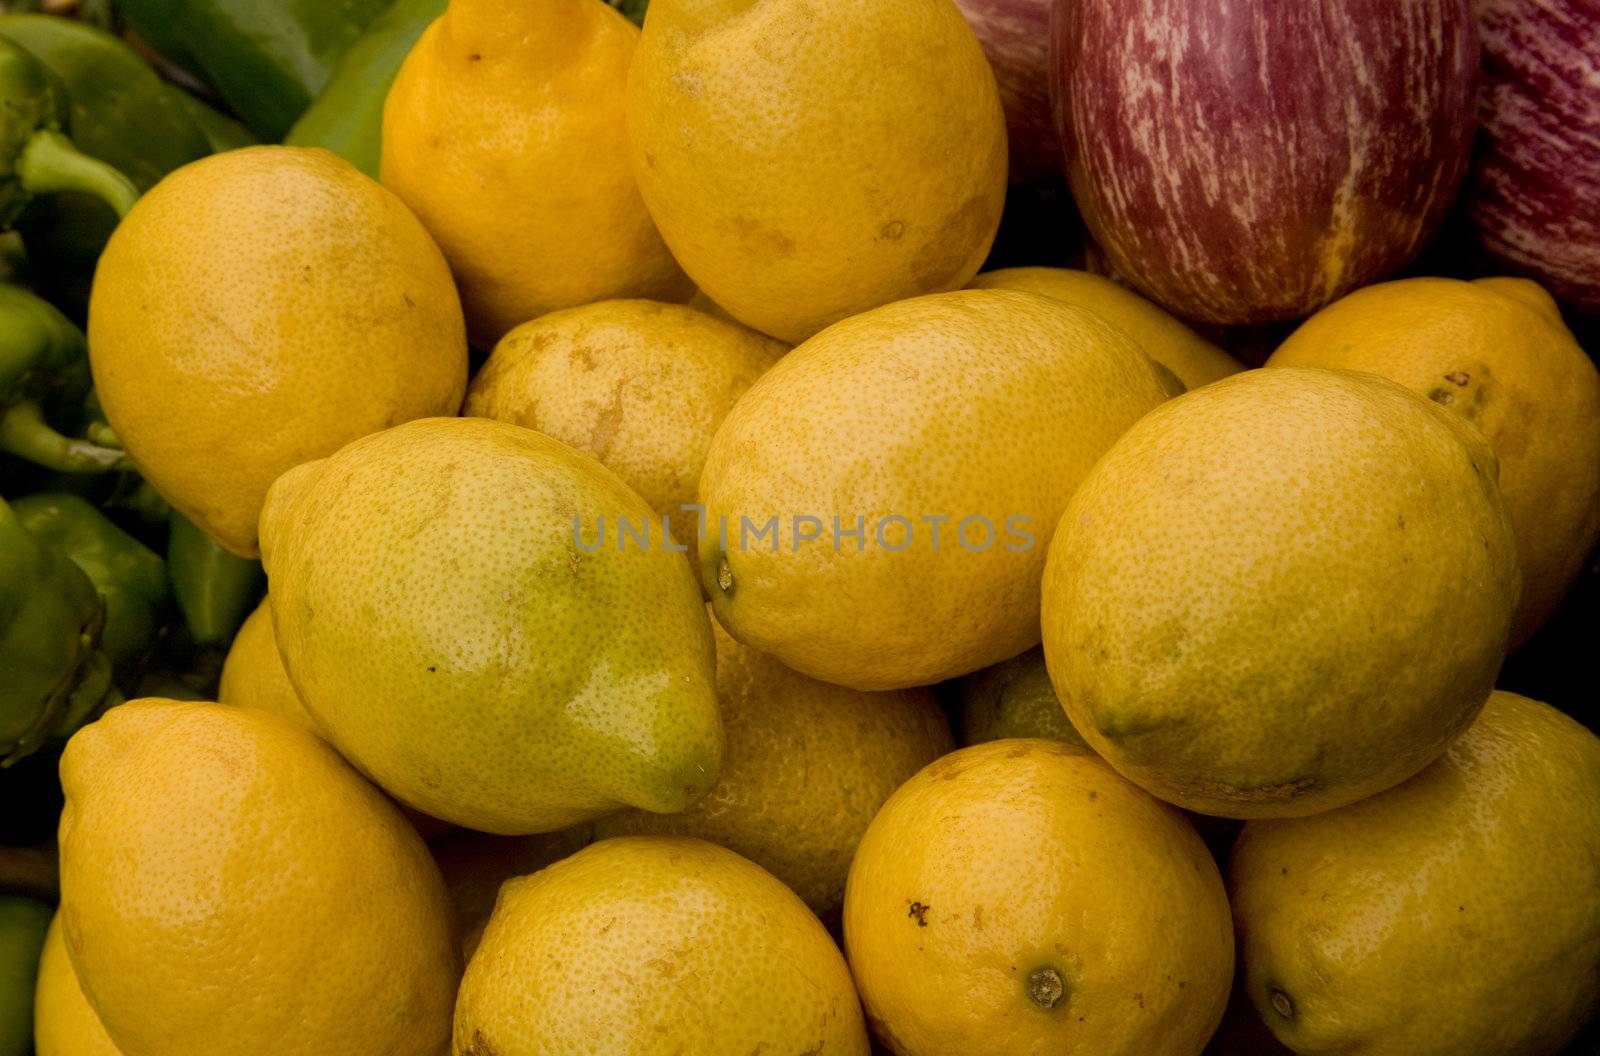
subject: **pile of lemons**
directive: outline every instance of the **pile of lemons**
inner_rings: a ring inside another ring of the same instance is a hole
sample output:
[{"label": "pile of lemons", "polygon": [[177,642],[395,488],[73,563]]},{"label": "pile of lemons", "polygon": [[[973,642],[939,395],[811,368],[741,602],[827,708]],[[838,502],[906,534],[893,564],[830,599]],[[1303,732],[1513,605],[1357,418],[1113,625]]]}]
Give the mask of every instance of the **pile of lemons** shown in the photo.
[{"label": "pile of lemons", "polygon": [[[36,996],[39,1056],[465,1056],[868,1053],[1151,1056],[1278,1051],[1458,1056],[1555,1053],[1593,1015],[1600,992],[1600,739],[1550,706],[1494,690],[1502,658],[1556,607],[1600,533],[1600,377],[1541,288],[1525,280],[1408,279],[1362,289],[1321,310],[1252,370],[1153,304],[1096,274],[1033,267],[980,274],[1006,198],[1006,137],[992,73],[955,5],[656,0],[643,35],[598,0],[454,1],[411,52],[386,106],[381,185],[325,151],[258,146],[197,161],[155,186],[117,229],[95,275],[89,330],[94,378],[109,422],[160,494],[233,551],[264,560],[270,593],[233,645],[217,702],[131,701],[79,732],[62,756],[61,897]],[[469,379],[469,341],[489,356]]]}]

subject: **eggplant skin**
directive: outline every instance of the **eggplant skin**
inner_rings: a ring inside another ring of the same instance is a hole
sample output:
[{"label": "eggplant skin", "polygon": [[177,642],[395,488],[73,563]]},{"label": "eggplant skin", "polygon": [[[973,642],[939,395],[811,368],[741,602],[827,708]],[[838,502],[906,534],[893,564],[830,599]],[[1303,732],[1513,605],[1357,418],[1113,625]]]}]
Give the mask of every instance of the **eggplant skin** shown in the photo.
[{"label": "eggplant skin", "polygon": [[1484,147],[1469,194],[1468,211],[1482,246],[1507,269],[1539,280],[1559,299],[1586,314],[1600,313],[1600,107],[1595,106],[1593,86],[1600,81],[1600,0],[1476,0],[1485,53],[1485,79],[1481,110]]},{"label": "eggplant skin", "polygon": [[1387,276],[1412,259],[1444,219],[1465,177],[1471,153],[1480,67],[1478,31],[1468,0],[1085,0],[1055,6],[1052,23],[1054,110],[1064,143],[1068,179],[1085,221],[1119,273],[1178,315],[1219,324],[1254,324],[1302,317],[1357,287]]},{"label": "eggplant skin", "polygon": [[1059,179],[1062,160],[1059,141],[1051,111],[1048,68],[1051,0],[955,0],[980,41],[993,69],[1006,116],[1011,184],[1037,184]]}]

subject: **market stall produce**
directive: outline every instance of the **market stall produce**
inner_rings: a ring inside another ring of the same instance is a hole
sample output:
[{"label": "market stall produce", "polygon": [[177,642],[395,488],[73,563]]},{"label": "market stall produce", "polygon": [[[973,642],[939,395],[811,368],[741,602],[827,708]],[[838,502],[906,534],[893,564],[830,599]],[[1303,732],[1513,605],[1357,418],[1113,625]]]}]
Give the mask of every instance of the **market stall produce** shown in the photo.
[{"label": "market stall produce", "polygon": [[1592,678],[1600,583],[1600,6],[1573,0],[0,0],[0,1056],[1597,1056],[1600,1034],[1600,703]]}]

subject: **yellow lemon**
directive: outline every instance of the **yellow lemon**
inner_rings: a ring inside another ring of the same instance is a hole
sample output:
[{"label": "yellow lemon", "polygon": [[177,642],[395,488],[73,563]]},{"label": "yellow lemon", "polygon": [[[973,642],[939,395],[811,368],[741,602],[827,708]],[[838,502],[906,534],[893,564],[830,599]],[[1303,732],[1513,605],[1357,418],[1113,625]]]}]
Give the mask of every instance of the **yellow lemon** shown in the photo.
[{"label": "yellow lemon", "polygon": [[825,922],[835,919],[842,903],[846,876],[858,842],[880,806],[900,784],[934,759],[954,748],[946,719],[929,690],[921,688],[882,692],[862,692],[815,681],[730,638],[717,626],[717,689],[727,736],[726,760],[720,780],[704,798],[682,813],[666,815],[631,810],[599,820],[596,835],[654,834],[698,837],[728,847],[766,869],[793,889]]},{"label": "yellow lemon", "polygon": [[218,702],[227,705],[250,707],[275,713],[311,732],[321,734],[316,722],[306,710],[283,665],[273,630],[269,598],[263,598],[257,607],[244,621],[231,644],[223,665],[218,692]]},{"label": "yellow lemon", "polygon": [[1311,814],[1371,795],[1416,773],[1469,725],[1493,686],[1505,649],[1519,582],[1510,525],[1495,482],[1496,455],[1475,427],[1416,394],[1370,373],[1283,367],[1237,374],[1172,400],[1130,429],[1095,466],[1065,511],[1050,549],[1043,590],[1044,647],[1050,675],[1076,730],[1119,772],[1162,798],[1200,812],[1240,818]]},{"label": "yellow lemon", "polygon": [[1512,640],[1526,639],[1561,602],[1600,535],[1600,373],[1565,325],[1552,298],[1538,284],[1525,279],[1497,278],[1469,282],[1440,278],[1415,278],[1365,287],[1321,310],[1292,334],[1267,361],[1268,366],[1320,366],[1369,371],[1392,379],[1473,422],[1493,444],[1500,461],[1499,481],[1516,535],[1523,589]]},{"label": "yellow lemon", "polygon": [[262,515],[262,540],[276,637],[287,671],[311,715],[342,752],[400,802],[446,821],[502,835],[554,831],[629,805],[667,812],[684,809],[714,784],[722,754],[709,621],[689,563],[664,547],[618,543],[619,520],[648,520],[650,507],[597,461],[538,432],[478,417],[416,421],[357,441],[329,458],[297,467],[274,484]]},{"label": "yellow lemon", "polygon": [[124,1056],[107,1035],[97,1015],[84,996],[66,949],[59,913],[50,926],[40,961],[34,1004],[34,1043],[37,1056]]},{"label": "yellow lemon", "polygon": [[65,945],[91,1006],[124,1056],[325,1056],[336,1051],[438,1056],[445,1044],[459,963],[444,885],[422,841],[387,800],[357,775],[327,744],[279,716],[251,709],[148,699],[121,705],[72,737],[60,761],[66,803],[59,823]]},{"label": "yellow lemon", "polygon": [[1096,313],[1131,336],[1151,358],[1173,371],[1186,388],[1193,389],[1243,370],[1245,366],[1154,303],[1110,279],[1086,271],[1047,267],[1015,267],[986,272],[976,276],[967,288],[1017,290],[1052,297]]},{"label": "yellow lemon", "polygon": [[719,319],[730,322],[738,322],[727,311],[717,304],[702,290],[697,288],[686,302],[687,306]]},{"label": "yellow lemon", "polygon": [[959,288],[976,273],[995,235],[1005,196],[1007,151],[1003,117],[993,73],[961,11],[947,0],[876,0],[872,3],[815,4],[805,0],[657,0],[652,4],[628,84],[628,130],[633,164],[646,204],[674,254],[701,289],[739,321],[794,344],[838,320],[905,297]]},{"label": "yellow lemon", "polygon": [[898,302],[836,324],[785,356],[738,401],[713,439],[700,484],[708,525],[699,547],[702,583],[731,635],[812,677],[862,690],[929,684],[992,664],[1039,643],[1039,581],[1049,538],[1065,505],[1085,473],[1123,431],[1167,397],[1155,365],[1129,338],[1091,313],[1036,294],[988,290],[950,292]]},{"label": "yellow lemon", "polygon": [[1038,738],[1054,740],[1088,749],[1087,743],[1072,726],[1050,681],[1042,648],[1036,647],[1017,656],[962,678],[958,687],[961,716],[961,740],[964,746],[1009,738]]},{"label": "yellow lemon", "polygon": [[[284,667],[271,622],[270,599],[265,596],[238,631],[223,664],[217,700],[224,705],[247,707],[272,712],[319,736],[325,736],[316,721],[305,708]],[[425,839],[451,829],[449,824],[402,805],[402,814]]]},{"label": "yellow lemon", "polygon": [[654,228],[629,168],[624,115],[626,78],[639,35],[636,28],[602,0],[546,0],[508,5],[491,0],[452,0],[444,14],[425,31],[405,60],[386,100],[382,127],[381,179],[414,210],[437,240],[457,277],[474,341],[488,348],[515,325],[552,310],[619,296],[687,297],[692,290]]},{"label": "yellow lemon", "polygon": [[584,847],[592,837],[588,825],[571,829],[525,836],[502,836],[458,829],[431,840],[429,846],[442,874],[451,900],[464,957],[469,958],[478,945],[502,883],[515,877],[530,874]]},{"label": "yellow lemon", "polygon": [[326,455],[359,436],[414,418],[457,413],[465,388],[467,363],[461,308],[447,266],[428,234],[400,200],[328,150],[267,146],[229,151],[182,166],[145,194],[118,227],[99,260],[89,308],[88,331],[95,388],[108,420],[138,468],[166,499],[230,550],[249,557],[257,553],[256,521],[267,488],[280,473],[301,462]]},{"label": "yellow lemon", "polygon": [[544,1054],[747,1056],[751,1053],[817,1053],[868,1056],[868,1041],[848,969],[832,939],[799,899],[770,874],[730,851],[699,840],[668,837],[624,837],[601,841],[537,873],[506,883],[463,981],[455,1011],[454,1050],[457,1056],[532,1056]]},{"label": "yellow lemon", "polygon": [[[1008,738],[1035,738],[1051,740],[1092,755],[1093,751],[1069,721],[1049,676],[1043,650],[1037,647],[1017,656],[964,677],[954,685],[954,701],[959,711],[958,743],[967,746]],[[1226,848],[1238,832],[1239,822],[1184,811],[1184,815],[1210,848]]]},{"label": "yellow lemon", "polygon": [[1248,993],[1277,1037],[1302,1056],[1544,1056],[1559,1052],[1600,1007],[1600,738],[1546,704],[1496,691],[1472,727],[1436,763],[1398,787],[1352,805],[1308,818],[1249,822],[1238,841],[1230,870]]},{"label": "yellow lemon", "polygon": [[712,434],[740,395],[787,350],[785,345],[738,325],[684,306],[641,300],[616,300],[555,312],[515,328],[502,339],[469,388],[464,413],[506,421],[540,431],[589,454],[605,464],[649,503],[659,517],[670,518],[676,539],[694,539],[696,489]]},{"label": "yellow lemon", "polygon": [[1233,973],[1232,925],[1221,878],[1202,841],[1178,813],[1127,782],[1090,754],[1052,740],[999,740],[960,750],[926,767],[892,796],[867,830],[850,871],[843,924],[850,962],[874,1035],[898,1056],[989,1056],[1000,1053],[1052,1053],[1088,1056],[1198,1056],[1222,1017]]}]

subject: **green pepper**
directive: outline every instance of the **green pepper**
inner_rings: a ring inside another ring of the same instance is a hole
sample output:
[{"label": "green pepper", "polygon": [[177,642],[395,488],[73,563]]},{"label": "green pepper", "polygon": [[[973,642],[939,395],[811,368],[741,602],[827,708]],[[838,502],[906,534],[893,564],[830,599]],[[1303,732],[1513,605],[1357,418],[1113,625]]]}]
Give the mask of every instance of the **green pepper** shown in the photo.
[{"label": "green pepper", "polygon": [[258,140],[244,125],[220,112],[188,91],[171,84],[163,84],[164,88],[187,114],[206,139],[211,154],[258,144]]},{"label": "green pepper", "polygon": [[19,287],[0,283],[0,450],[61,472],[92,473],[118,468],[125,462],[122,450],[62,435],[47,421],[47,410],[68,406],[81,409],[90,387],[85,340],[83,332],[45,300]]},{"label": "green pepper", "polygon": [[137,473],[127,472],[116,475],[113,487],[106,493],[101,493],[98,505],[116,514],[125,511],[133,523],[138,527],[165,526],[170,518],[170,506],[149,482]]},{"label": "green pepper", "polygon": [[[164,82],[141,55],[119,37],[77,21],[53,16],[17,14],[0,16],[0,35],[30,52],[53,73],[65,90],[74,142],[84,152],[116,168],[144,191],[173,169],[212,152],[208,137],[197,125],[183,101],[183,93]],[[79,310],[86,305],[94,265],[118,218],[114,211],[93,197],[72,192],[38,200],[17,220],[33,265],[33,280],[53,301]]]},{"label": "green pepper", "polygon": [[110,521],[91,504],[77,495],[42,493],[13,500],[12,509],[25,528],[42,543],[67,555],[89,578],[104,600],[106,612],[101,647],[112,663],[115,676],[123,683],[154,646],[168,597],[167,576],[164,560]]},{"label": "green pepper", "polygon": [[448,0],[398,0],[377,18],[348,51],[317,98],[293,126],[284,140],[288,145],[325,147],[345,158],[375,180],[378,176],[382,116],[385,99],[403,61],[427,26],[443,14]]},{"label": "green pepper", "polygon": [[226,550],[174,509],[170,516],[167,562],[173,593],[188,629],[196,641],[204,645],[221,645],[229,641],[257,602],[264,588],[265,578],[259,561],[240,557]]},{"label": "green pepper", "polygon": [[181,13],[188,5],[184,0],[147,0],[131,5],[121,0],[112,0],[115,15],[120,17],[138,33],[141,38],[170,63],[183,69],[197,77],[204,77],[203,69],[196,56],[189,51],[184,41],[184,32],[178,24]]},{"label": "green pepper", "polygon": [[185,94],[163,81],[142,55],[117,36],[78,21],[48,15],[16,14],[0,16],[0,35],[25,49],[56,76],[66,95],[68,122],[78,147],[126,175],[141,191],[149,188],[175,168],[211,153],[210,143],[180,96]]},{"label": "green pepper", "polygon": [[112,683],[112,664],[99,645],[105,618],[105,603],[88,576],[63,554],[33,538],[8,503],[0,499],[0,766],[7,766],[31,753],[52,738],[64,738],[120,698]]},{"label": "green pepper", "polygon": [[10,227],[35,196],[66,191],[86,192],[104,201],[122,216],[138,197],[138,191],[127,177],[106,163],[81,152],[64,132],[67,110],[65,90],[49,69],[27,50],[8,39],[0,38],[0,227]]},{"label": "green pepper", "polygon": [[47,931],[54,912],[53,907],[36,899],[12,894],[0,894],[0,1056],[29,1056],[33,1051],[33,997],[41,954]]},{"label": "green pepper", "polygon": [[369,24],[388,6],[388,0],[279,0],[270,4],[254,0],[120,0],[118,10],[124,19],[168,59],[187,68],[211,84],[248,127],[263,140],[278,141],[323,88],[341,58]]}]

